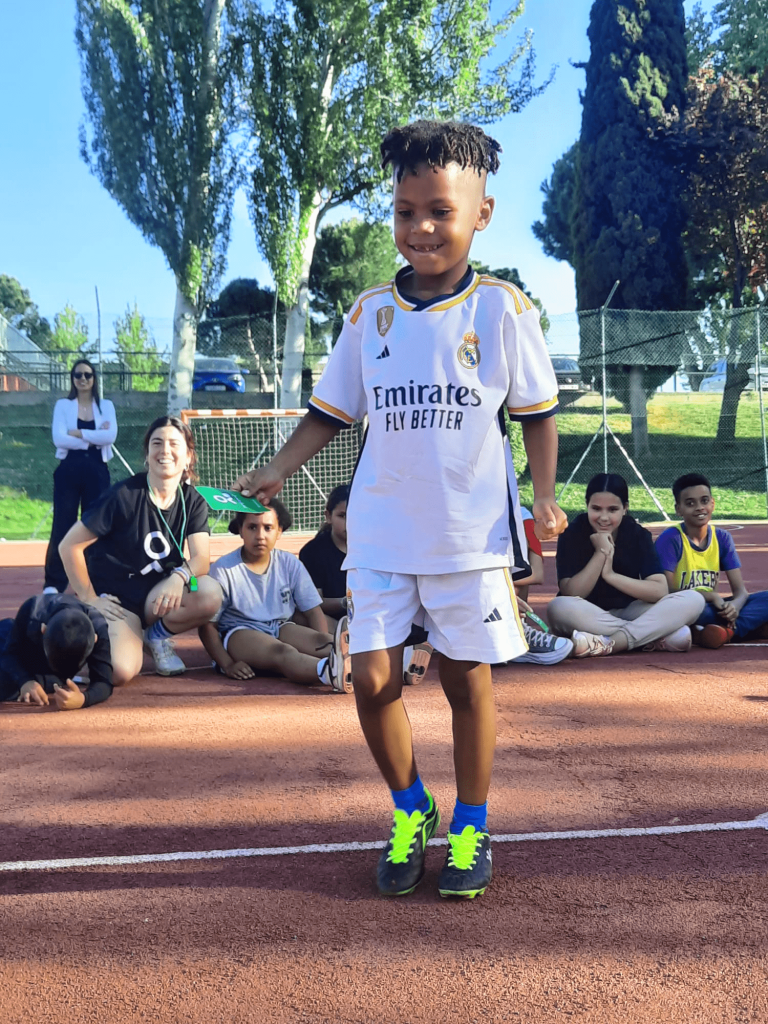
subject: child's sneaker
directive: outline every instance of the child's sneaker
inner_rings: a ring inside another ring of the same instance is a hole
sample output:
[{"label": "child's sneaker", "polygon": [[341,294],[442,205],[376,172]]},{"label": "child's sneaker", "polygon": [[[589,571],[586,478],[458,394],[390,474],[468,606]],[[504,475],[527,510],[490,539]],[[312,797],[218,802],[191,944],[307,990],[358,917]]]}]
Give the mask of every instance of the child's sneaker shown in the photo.
[{"label": "child's sneaker", "polygon": [[159,638],[153,639],[148,636],[149,630],[145,630],[144,637],[144,645],[153,657],[158,674],[165,676],[173,676],[183,674],[186,670],[186,666],[176,653],[172,641],[167,638]]},{"label": "child's sneaker", "polygon": [[345,615],[337,624],[334,636],[333,646],[329,653],[323,673],[323,679],[334,691],[342,693],[353,693],[351,665],[351,658],[349,654],[349,642],[348,619]]},{"label": "child's sneaker", "polygon": [[730,627],[723,626],[713,623],[705,626],[696,628],[693,633],[693,643],[699,646],[710,649],[717,649],[721,647],[732,639],[734,635],[734,630]]},{"label": "child's sneaker", "polygon": [[689,651],[692,645],[692,637],[690,628],[687,626],[683,626],[672,633],[644,646],[642,651],[662,651],[683,653]]},{"label": "child's sneaker", "polygon": [[406,654],[410,650],[410,656],[406,658],[407,664],[404,664],[404,673],[403,680],[406,685],[416,685],[423,679],[429,664],[434,648],[427,642],[415,644],[412,648],[406,648]]},{"label": "child's sneaker", "polygon": [[448,833],[448,853],[438,881],[438,889],[441,897],[458,897],[470,899],[483,894],[490,883],[492,876],[492,860],[490,835],[486,830],[478,831],[471,825],[467,825],[460,834]]},{"label": "child's sneaker", "polygon": [[426,812],[415,810],[409,815],[404,811],[395,808],[393,825],[389,839],[380,856],[377,868],[377,886],[381,895],[398,896],[409,894],[418,886],[424,875],[425,850],[427,843],[436,831],[440,823],[440,815],[431,793],[426,790],[430,806]]},{"label": "child's sneaker", "polygon": [[583,631],[574,631],[572,634],[573,645],[573,657],[580,658],[608,655],[612,653],[614,645],[613,640],[608,640],[599,635]]},{"label": "child's sneaker", "polygon": [[514,659],[510,664],[528,663],[548,665],[556,664],[569,657],[574,648],[573,640],[540,631],[524,624],[524,634],[529,647],[528,652]]}]

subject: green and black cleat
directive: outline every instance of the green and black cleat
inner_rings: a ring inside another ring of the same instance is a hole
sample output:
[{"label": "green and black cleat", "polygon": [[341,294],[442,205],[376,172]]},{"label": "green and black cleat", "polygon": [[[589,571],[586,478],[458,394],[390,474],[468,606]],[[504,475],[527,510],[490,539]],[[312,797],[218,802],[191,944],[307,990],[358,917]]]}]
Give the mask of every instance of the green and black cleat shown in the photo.
[{"label": "green and black cleat", "polygon": [[470,899],[483,894],[492,880],[492,867],[491,840],[488,831],[478,831],[468,824],[460,834],[448,833],[448,853],[438,880],[438,889],[441,897],[456,897]]},{"label": "green and black cleat", "polygon": [[432,795],[427,790],[430,806],[426,812],[416,810],[409,815],[396,808],[394,812],[394,821],[390,837],[380,856],[377,869],[377,884],[380,894],[388,896],[402,896],[413,892],[424,876],[425,849],[428,841],[433,836],[440,824],[440,815]]}]

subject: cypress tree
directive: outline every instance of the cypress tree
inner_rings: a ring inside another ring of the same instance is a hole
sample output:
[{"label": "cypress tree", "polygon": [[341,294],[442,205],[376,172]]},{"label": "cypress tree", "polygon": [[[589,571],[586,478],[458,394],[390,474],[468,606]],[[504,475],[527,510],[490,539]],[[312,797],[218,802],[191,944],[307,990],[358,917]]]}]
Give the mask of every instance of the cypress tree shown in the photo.
[{"label": "cypress tree", "polygon": [[[577,151],[572,230],[578,304],[581,311],[602,307],[616,279],[621,283],[612,303],[613,309],[676,310],[686,307],[688,273],[681,237],[685,223],[681,193],[685,181],[668,143],[653,134],[665,114],[684,107],[687,66],[683,0],[594,0],[588,33],[592,49],[586,70],[581,133]],[[630,379],[635,390],[632,405],[636,455],[647,449],[644,397],[641,411],[638,394],[649,393],[673,371],[675,346],[666,341],[655,358],[651,346],[627,347],[634,339],[625,336],[621,341],[621,358],[611,360],[610,389],[622,400],[628,400]],[[582,338],[582,356],[595,356],[595,339]],[[628,374],[630,365],[642,368]]]}]

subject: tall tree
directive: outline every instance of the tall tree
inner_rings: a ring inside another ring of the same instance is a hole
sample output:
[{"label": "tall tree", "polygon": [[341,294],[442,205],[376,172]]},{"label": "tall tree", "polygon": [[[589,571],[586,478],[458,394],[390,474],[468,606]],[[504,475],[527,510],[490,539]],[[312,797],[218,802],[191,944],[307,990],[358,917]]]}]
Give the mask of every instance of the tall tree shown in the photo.
[{"label": "tall tree", "polygon": [[176,279],[173,347],[168,396],[170,412],[189,405],[198,319],[205,297],[223,270],[237,170],[235,156],[227,138],[231,62],[222,29],[227,0],[77,0],[76,40],[80,51],[86,118],[81,130],[81,152],[86,163],[148,241],[161,249]]},{"label": "tall tree", "polygon": [[699,2],[695,4],[687,28],[689,64],[692,71],[703,67],[708,62],[718,74],[728,70],[744,75],[762,72],[768,65],[768,0],[719,0],[708,13]]},{"label": "tall tree", "polygon": [[[577,151],[573,209],[573,251],[579,309],[593,310],[603,306],[616,279],[621,282],[613,301],[614,308],[633,310],[677,310],[686,306],[688,278],[681,236],[685,222],[681,193],[684,180],[672,157],[671,146],[660,145],[648,132],[668,113],[685,108],[686,58],[683,0],[594,0],[588,33],[592,49],[587,63],[581,132]],[[648,453],[646,395],[672,373],[680,358],[671,345],[659,350],[659,365],[647,366],[648,351],[623,348],[622,358],[611,362],[610,389],[629,400],[636,456]],[[582,349],[590,356],[595,342],[582,336]]]},{"label": "tall tree", "polygon": [[247,41],[240,73],[252,136],[257,140],[251,182],[251,210],[258,246],[268,263],[287,311],[282,403],[287,408],[299,403],[309,279],[318,228],[328,211],[350,201],[365,209],[383,180],[377,157],[380,140],[390,126],[420,116],[467,117],[484,124],[522,107],[545,86],[534,86],[534,65],[530,38],[527,34],[506,60],[484,75],[485,59],[524,11],[522,0],[498,22],[491,21],[489,0],[341,0],[276,0],[268,14],[248,0],[238,0],[238,29]]},{"label": "tall tree", "polygon": [[[687,201],[690,214],[685,239],[701,290],[707,292],[707,300],[723,300],[735,311],[754,301],[758,290],[768,288],[768,67],[762,74],[744,77],[729,71],[717,76],[712,65],[707,63],[690,79],[688,104],[683,117],[667,117],[666,143],[675,146],[680,160],[688,169]],[[721,442],[733,441],[740,397],[749,382],[748,366],[755,358],[754,332],[744,329],[745,318],[732,315],[724,343],[728,353],[728,366],[717,436]]]},{"label": "tall tree", "polygon": [[318,236],[309,278],[312,308],[318,313],[334,321],[333,338],[334,344],[340,330],[341,319],[351,307],[358,294],[368,288],[393,278],[398,268],[398,254],[390,226],[379,222],[369,222],[354,218],[322,228]]},{"label": "tall tree", "polygon": [[136,303],[132,306],[128,306],[124,315],[115,320],[115,350],[121,360],[134,376],[131,389],[138,391],[151,392],[159,392],[165,384],[166,362],[160,352],[144,317],[140,312]]},{"label": "tall tree", "polygon": [[78,354],[85,355],[93,354],[95,346],[89,341],[87,324],[83,318],[70,304],[66,304],[62,310],[54,316],[54,327],[50,341],[50,350],[61,353],[62,360],[69,366]]},{"label": "tall tree", "polygon": [[571,266],[575,265],[572,228],[578,141],[555,163],[550,178],[541,184],[540,189],[545,196],[542,206],[543,219],[535,222],[532,226],[533,235],[541,242],[544,253],[558,260],[568,262]]},{"label": "tall tree", "polygon": [[50,348],[51,330],[50,323],[40,315],[37,305],[33,302],[27,289],[23,288],[18,280],[4,273],[0,278],[0,314],[12,325],[26,334],[37,345],[43,349]]}]

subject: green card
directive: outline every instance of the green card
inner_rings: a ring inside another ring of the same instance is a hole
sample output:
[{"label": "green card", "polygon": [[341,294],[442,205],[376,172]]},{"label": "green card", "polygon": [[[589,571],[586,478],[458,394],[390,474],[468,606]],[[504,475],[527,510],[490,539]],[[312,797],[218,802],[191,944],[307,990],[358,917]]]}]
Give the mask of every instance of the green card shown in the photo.
[{"label": "green card", "polygon": [[266,507],[252,497],[246,497],[239,492],[231,490],[202,486],[197,486],[197,490],[212,509],[221,510],[228,510],[234,512],[245,512],[259,514],[266,511]]}]

